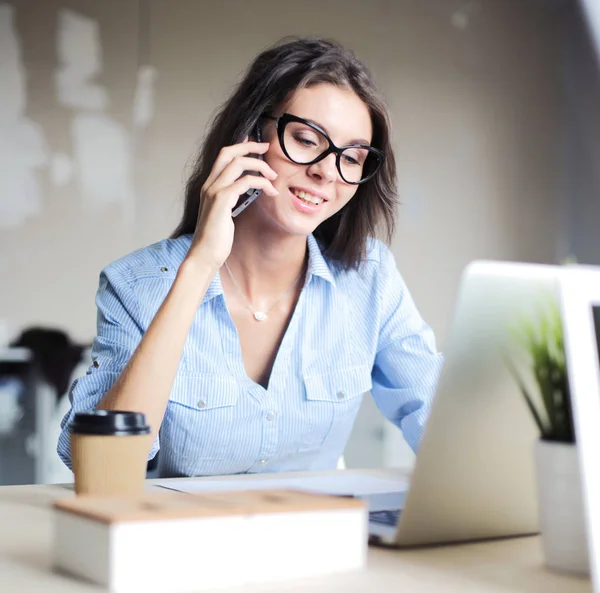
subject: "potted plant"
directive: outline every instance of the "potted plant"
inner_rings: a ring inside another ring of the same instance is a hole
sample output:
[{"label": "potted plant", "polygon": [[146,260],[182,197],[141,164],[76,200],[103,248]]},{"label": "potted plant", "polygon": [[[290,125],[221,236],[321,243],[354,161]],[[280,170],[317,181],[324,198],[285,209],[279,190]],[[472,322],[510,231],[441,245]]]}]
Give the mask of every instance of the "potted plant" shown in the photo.
[{"label": "potted plant", "polygon": [[555,298],[546,298],[537,319],[522,319],[513,327],[520,352],[527,362],[520,370],[508,359],[510,369],[517,382],[527,405],[540,431],[540,438],[535,445],[535,461],[541,536],[546,565],[552,569],[585,575],[589,574],[589,566],[585,519],[578,458],[576,447],[563,336],[563,329],[559,306]]}]

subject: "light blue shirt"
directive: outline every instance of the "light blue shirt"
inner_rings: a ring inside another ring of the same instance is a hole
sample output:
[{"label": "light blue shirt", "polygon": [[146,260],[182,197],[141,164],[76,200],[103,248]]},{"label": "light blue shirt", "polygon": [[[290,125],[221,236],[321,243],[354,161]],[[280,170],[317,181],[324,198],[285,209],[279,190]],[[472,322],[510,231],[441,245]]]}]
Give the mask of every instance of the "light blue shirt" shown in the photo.
[{"label": "light blue shirt", "polygon": [[[367,260],[358,271],[345,271],[326,260],[312,234],[307,239],[309,258],[305,284],[275,360],[267,390],[250,379],[245,370],[237,330],[228,312],[219,274],[213,279],[197,311],[186,342],[159,434],[150,454],[151,459],[160,448],[159,473],[163,477],[326,469],[335,468],[348,440],[364,393],[370,391],[381,412],[401,429],[412,449],[416,451],[427,419],[442,364],[442,356],[437,352],[433,333],[418,312],[388,248],[378,241],[370,240]],[[125,367],[168,292],[191,243],[191,235],[162,241],[137,251],[107,266],[101,273],[96,302],[98,309],[97,333],[92,350],[93,363],[85,375],[74,382],[70,391],[71,410],[62,421],[57,453],[70,466],[69,426],[76,412],[94,409]]]}]

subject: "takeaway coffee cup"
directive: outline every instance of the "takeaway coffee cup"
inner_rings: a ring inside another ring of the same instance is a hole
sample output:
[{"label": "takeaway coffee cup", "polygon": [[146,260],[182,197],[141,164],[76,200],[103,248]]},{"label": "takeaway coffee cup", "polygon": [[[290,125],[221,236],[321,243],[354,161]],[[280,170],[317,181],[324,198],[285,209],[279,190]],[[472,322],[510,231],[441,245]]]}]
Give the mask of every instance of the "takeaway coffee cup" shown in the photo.
[{"label": "takeaway coffee cup", "polygon": [[76,414],[70,428],[72,466],[75,479],[75,490],[77,495],[112,496],[137,496],[143,493],[145,481],[148,454],[151,447],[151,431],[143,414],[135,412],[96,410]]}]

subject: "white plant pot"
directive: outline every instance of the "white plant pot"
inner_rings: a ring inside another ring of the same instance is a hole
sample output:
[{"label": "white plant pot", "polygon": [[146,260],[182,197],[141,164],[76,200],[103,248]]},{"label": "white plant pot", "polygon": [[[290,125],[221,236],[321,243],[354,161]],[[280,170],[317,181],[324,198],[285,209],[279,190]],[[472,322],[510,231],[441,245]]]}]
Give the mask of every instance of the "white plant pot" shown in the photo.
[{"label": "white plant pot", "polygon": [[584,505],[580,477],[578,453],[575,445],[540,440],[536,443],[535,450],[540,526],[543,551],[547,567],[554,570],[582,575],[589,575],[589,564]]}]

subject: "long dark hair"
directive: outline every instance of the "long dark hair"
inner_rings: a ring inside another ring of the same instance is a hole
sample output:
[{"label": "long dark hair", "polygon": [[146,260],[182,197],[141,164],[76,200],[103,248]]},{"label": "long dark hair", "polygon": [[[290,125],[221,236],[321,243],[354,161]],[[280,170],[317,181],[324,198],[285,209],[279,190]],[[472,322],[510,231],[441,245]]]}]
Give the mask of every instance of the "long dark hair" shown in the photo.
[{"label": "long dark hair", "polygon": [[197,220],[201,190],[221,149],[225,146],[241,142],[253,129],[261,115],[272,110],[285,101],[293,90],[322,83],[328,83],[353,90],[369,108],[373,127],[372,145],[384,151],[384,162],[373,178],[359,186],[355,195],[344,208],[318,226],[314,233],[326,256],[345,269],[356,268],[365,257],[367,238],[380,236],[389,243],[395,230],[397,205],[396,168],[390,135],[390,120],[387,107],[367,67],[349,50],[330,40],[310,38],[298,38],[282,41],[259,54],[250,66],[234,93],[217,111],[196,161],[193,171],[186,185],[184,214],[171,238],[194,232]]}]

